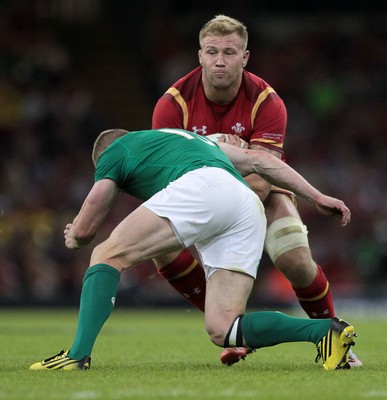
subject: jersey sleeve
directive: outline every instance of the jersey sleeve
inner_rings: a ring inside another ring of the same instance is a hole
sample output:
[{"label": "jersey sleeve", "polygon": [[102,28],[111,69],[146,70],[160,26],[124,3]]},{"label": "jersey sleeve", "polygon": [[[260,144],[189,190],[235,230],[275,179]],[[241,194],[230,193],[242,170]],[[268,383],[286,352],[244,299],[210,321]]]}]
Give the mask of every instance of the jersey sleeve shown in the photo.
[{"label": "jersey sleeve", "polygon": [[[111,145],[102,153],[97,162],[94,177],[94,181],[96,182],[103,179],[110,179],[116,181],[119,187],[121,186],[122,182],[122,164],[124,157],[123,148],[120,146],[114,145],[116,146]],[[110,161],[114,159],[114,162]]]},{"label": "jersey sleeve", "polygon": [[183,129],[183,118],[181,108],[172,95],[165,93],[157,102],[153,112],[152,119],[152,129],[169,128],[178,128]]},{"label": "jersey sleeve", "polygon": [[254,120],[253,128],[253,132],[250,138],[250,145],[260,145],[269,149],[277,151],[283,155],[283,146],[286,133],[287,117],[287,113],[285,105],[283,101],[276,93],[272,93],[260,104]]},{"label": "jersey sleeve", "polygon": [[[258,144],[264,147],[280,152],[282,160],[285,161],[283,146],[286,133],[287,119],[287,113],[285,105],[282,99],[277,95],[275,94],[271,97],[266,100],[270,100],[262,103],[262,107],[256,117],[254,127],[253,126],[254,131],[249,144]],[[276,186],[271,186],[271,193],[281,193],[289,196],[296,206],[296,197],[293,192]]]}]

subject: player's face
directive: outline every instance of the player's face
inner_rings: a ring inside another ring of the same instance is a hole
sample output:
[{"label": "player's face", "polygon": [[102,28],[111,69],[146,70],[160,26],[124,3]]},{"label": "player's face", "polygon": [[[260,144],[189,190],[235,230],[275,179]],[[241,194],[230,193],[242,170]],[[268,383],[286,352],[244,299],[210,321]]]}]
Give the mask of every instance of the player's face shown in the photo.
[{"label": "player's face", "polygon": [[203,68],[203,78],[213,89],[222,90],[226,89],[236,84],[240,84],[243,68],[246,64],[250,53],[244,49],[244,44],[241,38],[235,33],[224,36],[208,36],[203,39],[199,53],[199,61]]}]

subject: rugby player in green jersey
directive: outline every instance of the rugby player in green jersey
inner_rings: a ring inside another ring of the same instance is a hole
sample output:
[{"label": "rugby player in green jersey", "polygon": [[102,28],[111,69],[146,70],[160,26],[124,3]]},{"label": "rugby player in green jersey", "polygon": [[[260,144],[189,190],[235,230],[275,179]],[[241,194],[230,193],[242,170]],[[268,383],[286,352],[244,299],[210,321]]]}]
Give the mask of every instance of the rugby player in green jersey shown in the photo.
[{"label": "rugby player in green jersey", "polygon": [[340,215],[342,227],[350,223],[350,211],[342,201],[322,194],[285,163],[264,151],[243,149],[223,143],[218,145],[209,139],[184,130],[166,129],[131,132],[115,129],[102,132],[95,141],[92,157],[96,166],[95,182],[73,222],[66,225],[64,233],[66,246],[70,249],[79,249],[91,243],[103,221],[113,206],[117,194],[120,190],[145,201],[117,225],[108,239],[96,246],[91,255],[90,265],[85,274],[80,302],[78,325],[74,341],[70,349],[30,366],[31,370],[84,370],[90,368],[92,348],[101,329],[113,310],[121,273],[128,268],[167,252],[188,249],[199,259],[206,272],[205,326],[211,341],[221,347],[243,346],[255,349],[287,342],[310,342],[316,345],[325,369],[348,369],[348,353],[356,334],[353,326],[337,317],[326,319],[294,318],[278,312],[257,312],[245,313],[246,304],[252,288],[262,253],[266,229],[266,219],[262,202],[241,177],[254,172],[275,184],[291,190],[314,204],[319,212],[326,215]]}]

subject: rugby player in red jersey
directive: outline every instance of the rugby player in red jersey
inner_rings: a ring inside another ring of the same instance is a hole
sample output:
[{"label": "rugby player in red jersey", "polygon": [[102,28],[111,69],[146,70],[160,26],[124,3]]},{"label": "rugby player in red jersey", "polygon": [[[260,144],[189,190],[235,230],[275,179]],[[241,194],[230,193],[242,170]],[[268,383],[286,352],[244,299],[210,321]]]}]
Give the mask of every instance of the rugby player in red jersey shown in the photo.
[{"label": "rugby player in red jersey", "polygon": [[[284,160],[283,146],[285,137],[287,118],[286,108],[282,100],[271,86],[259,77],[245,70],[250,54],[247,48],[248,34],[245,25],[239,21],[223,15],[218,15],[204,25],[199,34],[200,49],[198,54],[200,66],[192,71],[172,85],[158,101],[153,112],[152,128],[181,128],[206,136],[218,133],[226,134],[217,140],[228,142],[235,145],[264,150]],[[328,281],[322,269],[313,259],[309,245],[306,227],[300,218],[293,193],[274,187],[256,174],[245,177],[248,183],[264,202],[268,226],[265,244],[265,250],[278,270],[289,280],[301,306],[310,318],[332,318],[335,314],[333,301]],[[198,308],[204,311],[205,287],[205,280],[202,267],[187,250],[179,254],[168,254],[154,260],[160,274],[179,292]],[[250,350],[242,348],[232,348],[223,350],[221,357],[222,362],[230,365],[244,358]],[[349,362],[352,367],[362,365],[360,360],[351,352]]]}]

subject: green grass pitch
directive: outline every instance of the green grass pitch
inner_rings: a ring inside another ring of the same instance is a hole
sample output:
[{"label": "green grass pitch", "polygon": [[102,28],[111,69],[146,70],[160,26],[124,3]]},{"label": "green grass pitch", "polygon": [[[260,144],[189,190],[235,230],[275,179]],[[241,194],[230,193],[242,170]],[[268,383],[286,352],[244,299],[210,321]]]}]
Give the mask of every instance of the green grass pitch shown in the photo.
[{"label": "green grass pitch", "polygon": [[91,370],[78,372],[54,371],[28,371],[29,365],[70,346],[75,333],[77,310],[7,309],[0,311],[0,399],[8,400],[53,399],[57,400],[161,399],[261,399],[302,400],[387,399],[387,335],[387,319],[361,316],[345,317],[355,325],[359,335],[354,349],[365,365],[358,369],[335,371],[323,371],[321,363],[314,363],[316,353],[313,344],[305,343],[284,344],[259,350],[244,361],[230,367],[223,366],[219,361],[220,348],[211,344],[204,329],[203,315],[195,310],[138,310],[117,308],[102,330],[93,350]]}]

